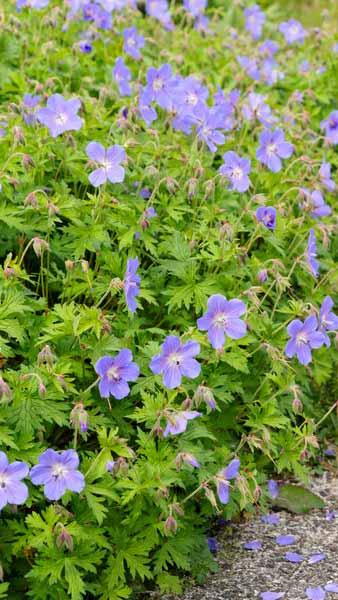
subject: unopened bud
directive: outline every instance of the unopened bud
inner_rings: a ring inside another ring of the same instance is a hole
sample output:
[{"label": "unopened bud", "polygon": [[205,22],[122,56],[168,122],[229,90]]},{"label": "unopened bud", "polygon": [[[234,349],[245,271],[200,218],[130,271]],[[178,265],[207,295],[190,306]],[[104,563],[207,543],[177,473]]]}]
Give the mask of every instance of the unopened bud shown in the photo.
[{"label": "unopened bud", "polygon": [[89,422],[88,414],[84,407],[82,403],[77,403],[74,407],[71,412],[70,417],[70,421],[73,426],[78,429],[84,434],[88,429],[88,420]]},{"label": "unopened bud", "polygon": [[12,396],[12,393],[8,384],[4,381],[2,377],[0,377],[0,400],[5,402],[10,400]]},{"label": "unopened bud", "polygon": [[3,272],[5,278],[8,279],[12,278],[16,276],[16,272],[15,271],[12,267],[6,266]]},{"label": "unopened bud", "polygon": [[209,487],[205,486],[204,489],[206,497],[214,508],[217,508],[217,501],[214,493]]},{"label": "unopened bud", "polygon": [[264,283],[267,279],[268,275],[268,273],[267,269],[263,269],[259,271],[257,275],[257,278],[260,283]]},{"label": "unopened bud", "polygon": [[52,366],[54,362],[55,358],[55,357],[49,345],[45,345],[38,354],[37,359],[37,361],[38,365],[47,364],[50,366]]},{"label": "unopened bud", "polygon": [[67,271],[69,271],[73,270],[75,265],[74,261],[70,260],[66,260],[65,263],[65,267]]},{"label": "unopened bud", "polygon": [[56,205],[51,202],[49,202],[48,205],[48,212],[50,216],[54,215],[59,213],[59,209]]},{"label": "unopened bud", "polygon": [[192,408],[193,404],[192,398],[186,397],[182,404],[182,410],[190,410]]},{"label": "unopened bud", "polygon": [[199,385],[195,392],[194,396],[193,397],[194,402],[197,407],[199,406],[201,402],[205,402],[213,411],[216,407],[216,403],[211,389],[206,386],[202,385]]},{"label": "unopened bud", "polygon": [[26,196],[26,197],[24,201],[24,205],[27,206],[31,206],[35,209],[38,205],[38,200],[36,195],[33,191]]},{"label": "unopened bud", "polygon": [[184,510],[179,503],[176,502],[171,505],[171,507],[173,512],[180,516],[184,516]]},{"label": "unopened bud", "polygon": [[229,222],[225,221],[221,223],[219,231],[220,231],[220,238],[223,239],[232,240],[233,238],[233,228],[231,224]]},{"label": "unopened bud", "polygon": [[40,397],[44,397],[46,393],[46,388],[43,382],[40,382],[38,388],[38,392]]},{"label": "unopened bud", "polygon": [[191,178],[188,182],[188,195],[189,199],[190,199],[196,195],[197,188],[198,182],[196,178]]},{"label": "unopened bud", "polygon": [[34,238],[33,239],[33,249],[37,257],[41,257],[41,256],[44,251],[49,250],[49,244],[44,240],[40,238],[36,237]]},{"label": "unopened bud", "polygon": [[110,288],[118,290],[123,289],[124,285],[124,282],[119,278],[115,278],[113,279],[112,279],[109,285]]},{"label": "unopened bud", "polygon": [[169,176],[166,179],[166,184],[168,191],[173,192],[178,186],[178,185],[177,181],[173,178]]},{"label": "unopened bud", "polygon": [[303,404],[301,400],[297,397],[296,396],[293,400],[292,404],[292,408],[295,413],[297,414],[302,412],[303,410]]},{"label": "unopened bud", "polygon": [[13,134],[14,138],[17,142],[22,143],[24,140],[24,135],[23,131],[20,127],[16,126],[14,127],[13,128]]},{"label": "unopened bud", "polygon": [[57,537],[56,540],[56,544],[59,549],[64,548],[72,552],[74,546],[72,537],[65,527],[63,527],[60,533]]},{"label": "unopened bud", "polygon": [[81,260],[81,267],[83,272],[86,273],[89,271],[89,264],[87,260]]},{"label": "unopened bud", "polygon": [[205,190],[205,196],[207,197],[211,196],[214,191],[215,187],[215,183],[214,180],[209,180],[204,184]]},{"label": "unopened bud", "polygon": [[0,581],[2,582],[4,578],[4,572],[1,562],[0,564]]},{"label": "unopened bud", "polygon": [[167,535],[171,533],[176,533],[177,529],[177,522],[175,518],[171,515],[169,515],[165,522],[164,527],[164,533]]},{"label": "unopened bud", "polygon": [[254,490],[253,494],[254,498],[254,500],[256,503],[259,499],[261,495],[261,490],[260,486],[257,485]]},{"label": "unopened bud", "polygon": [[27,168],[34,166],[34,162],[32,157],[30,155],[26,154],[24,154],[22,159],[23,165],[26,169]]}]

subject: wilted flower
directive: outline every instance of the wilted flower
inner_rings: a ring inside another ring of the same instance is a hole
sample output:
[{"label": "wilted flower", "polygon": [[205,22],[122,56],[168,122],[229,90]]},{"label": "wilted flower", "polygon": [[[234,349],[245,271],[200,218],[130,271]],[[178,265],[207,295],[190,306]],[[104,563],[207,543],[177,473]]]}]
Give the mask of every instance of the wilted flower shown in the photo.
[{"label": "wilted flower", "polygon": [[172,389],[178,387],[181,383],[182,376],[186,376],[190,378],[197,378],[201,369],[200,365],[193,357],[200,353],[200,345],[196,342],[192,341],[182,344],[179,337],[170,335],[166,337],[165,341],[162,345],[162,350],[161,354],[157,355],[151,359],[150,368],[154,374],[162,374],[163,378],[163,383],[167,388]]},{"label": "wilted flower", "polygon": [[137,28],[135,26],[127,28],[123,31],[124,44],[123,49],[127,54],[131,56],[135,59],[140,59],[141,57],[140,49],[144,47],[145,43],[144,37],[138,34]]},{"label": "wilted flower", "polygon": [[28,465],[24,462],[16,461],[10,464],[7,457],[4,452],[0,451],[0,511],[8,504],[19,505],[23,504],[26,500],[28,496],[28,487],[20,481],[28,475],[29,469]]},{"label": "wilted flower", "polygon": [[260,206],[256,211],[256,217],[258,221],[258,222],[262,223],[266,227],[271,230],[275,229],[277,212],[275,208],[270,206]]},{"label": "wilted flower", "polygon": [[229,189],[241,192],[246,192],[251,184],[248,175],[251,169],[251,163],[250,159],[240,157],[236,152],[228,151],[223,156],[223,163],[219,169],[220,173],[228,179],[230,183]]},{"label": "wilted flower", "polygon": [[133,361],[132,352],[128,349],[122,349],[115,357],[105,356],[98,360],[95,365],[95,371],[100,376],[99,389],[101,397],[105,398],[109,398],[110,395],[119,400],[129,395],[130,389],[128,383],[130,381],[136,381],[139,375],[139,366]]},{"label": "wilted flower", "polygon": [[95,188],[103,184],[108,180],[113,183],[118,183],[124,181],[125,171],[120,163],[126,160],[126,154],[124,148],[118,145],[111,146],[106,150],[99,142],[91,142],[87,145],[86,150],[87,156],[92,160],[98,163],[100,166],[89,175],[89,181]]},{"label": "wilted flower", "polygon": [[237,478],[239,470],[240,464],[240,459],[233,459],[226,468],[221,471],[216,477],[217,492],[219,499],[222,504],[227,504],[229,500],[230,489],[230,485],[229,480]]},{"label": "wilted flower", "polygon": [[239,318],[245,313],[246,307],[244,303],[237,299],[228,300],[223,296],[219,294],[215,294],[208,299],[207,310],[205,314],[197,320],[198,329],[204,331],[208,331],[208,338],[213,348],[218,349],[222,348],[225,342],[225,336],[235,339],[239,339],[245,335],[247,330],[246,323]]},{"label": "wilted flower", "polygon": [[267,279],[268,277],[268,273],[267,269],[262,269],[258,272],[257,277],[257,278],[260,283],[264,283]]},{"label": "wilted flower", "polygon": [[273,172],[279,172],[282,167],[282,163],[281,159],[288,158],[292,155],[294,149],[293,145],[285,141],[284,132],[280,129],[276,129],[272,131],[268,130],[263,131],[260,136],[260,146],[256,153],[257,158]]},{"label": "wilted flower", "polygon": [[197,460],[191,453],[185,452],[180,452],[177,456],[175,460],[175,463],[178,468],[184,463],[188,464],[193,467],[196,468],[200,468],[200,464]]},{"label": "wilted flower", "polygon": [[136,274],[139,264],[138,257],[134,259],[128,259],[127,264],[127,268],[124,277],[123,283],[126,303],[129,310],[133,313],[137,310],[137,304],[135,298],[139,295],[140,291],[140,284],[141,280],[140,276]]},{"label": "wilted flower", "polygon": [[121,96],[130,96],[132,92],[130,85],[131,77],[131,73],[128,67],[126,66],[122,57],[118,57],[115,62],[115,66],[112,70],[112,74],[118,86]]},{"label": "wilted flower", "polygon": [[65,132],[71,130],[78,130],[82,127],[83,121],[77,114],[82,104],[78,98],[67,100],[60,94],[54,94],[48,99],[46,108],[42,108],[35,112],[37,120],[48,128],[52,137],[56,137]]},{"label": "wilted flower", "polygon": [[306,318],[304,322],[298,319],[293,320],[287,327],[287,331],[291,339],[289,341],[286,346],[285,351],[286,356],[291,359],[295,354],[301,364],[306,365],[310,363],[312,359],[311,352],[312,349],[320,348],[325,343],[326,339],[324,334],[318,330],[318,322],[316,316],[310,316]]},{"label": "wilted flower", "polygon": [[72,450],[56,451],[52,449],[48,449],[39,456],[39,464],[33,467],[30,472],[30,476],[31,480],[34,485],[44,485],[44,495],[50,500],[59,500],[64,494],[68,490],[79,493],[83,490],[85,484],[84,477],[81,472],[77,470],[79,463],[79,459],[76,451]]}]

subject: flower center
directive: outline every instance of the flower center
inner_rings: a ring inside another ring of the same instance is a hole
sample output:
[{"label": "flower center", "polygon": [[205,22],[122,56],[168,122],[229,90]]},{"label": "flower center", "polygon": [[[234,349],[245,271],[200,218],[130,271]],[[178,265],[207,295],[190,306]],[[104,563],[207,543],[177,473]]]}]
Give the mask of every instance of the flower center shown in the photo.
[{"label": "flower center", "polygon": [[113,366],[108,369],[107,374],[108,378],[116,381],[120,379],[119,368],[115,366]]},{"label": "flower center", "polygon": [[56,117],[56,122],[61,125],[64,125],[67,121],[67,115],[64,113],[58,113]]},{"label": "flower center", "polygon": [[173,365],[179,366],[181,364],[182,358],[180,354],[178,353],[174,353],[170,355],[169,360],[170,364]]},{"label": "flower center", "polygon": [[296,36],[298,35],[299,30],[297,25],[293,25],[290,29],[290,31],[291,35]]},{"label": "flower center", "polygon": [[232,176],[233,178],[238,180],[242,178],[243,176],[243,170],[241,168],[237,167],[235,167],[232,172]]},{"label": "flower center", "polygon": [[105,159],[101,162],[101,164],[105,170],[107,170],[111,168],[112,164],[111,162]]},{"label": "flower center", "polygon": [[297,345],[307,344],[308,341],[306,333],[302,332],[296,336],[296,341]]},{"label": "flower center", "polygon": [[276,145],[277,144],[269,144],[267,147],[267,152],[270,156],[271,155],[275,153],[277,148]]},{"label": "flower center", "polygon": [[130,46],[135,46],[136,43],[134,38],[130,37],[127,40],[127,45]]},{"label": "flower center", "polygon": [[211,132],[211,129],[208,127],[203,127],[202,132],[202,134],[206,137],[210,136]]},{"label": "flower center", "polygon": [[64,465],[60,463],[56,463],[52,468],[52,476],[56,478],[63,476],[64,476],[68,473],[68,469]]},{"label": "flower center", "polygon": [[228,319],[225,313],[218,313],[217,315],[216,313],[214,320],[214,324],[219,326],[226,327],[228,323]]},{"label": "flower center", "polygon": [[8,476],[7,476],[3,473],[1,474],[0,475],[0,488],[5,488],[8,482]]},{"label": "flower center", "polygon": [[187,97],[187,104],[193,106],[195,106],[197,104],[198,100],[197,95],[194,93],[189,93]]},{"label": "flower center", "polygon": [[156,78],[153,83],[153,87],[154,91],[159,91],[163,89],[164,85],[164,83],[162,79],[160,78]]}]

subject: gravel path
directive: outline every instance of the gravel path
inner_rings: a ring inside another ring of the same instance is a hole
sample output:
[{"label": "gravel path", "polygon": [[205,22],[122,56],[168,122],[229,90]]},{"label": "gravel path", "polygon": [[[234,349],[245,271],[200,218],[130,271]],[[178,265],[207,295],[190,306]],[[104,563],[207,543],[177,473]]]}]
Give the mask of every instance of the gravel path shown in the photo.
[{"label": "gravel path", "polygon": [[[314,480],[310,488],[325,500],[326,510],[322,511],[317,510],[305,515],[294,515],[284,511],[279,512],[280,520],[278,525],[263,524],[259,518],[226,528],[217,539],[222,545],[217,557],[220,568],[219,572],[211,576],[203,586],[190,588],[180,600],[252,600],[259,597],[263,591],[285,592],[283,600],[307,600],[306,588],[322,586],[332,582],[338,583],[338,479],[333,477],[328,471],[322,477]],[[281,534],[290,534],[296,537],[296,543],[288,546],[278,546],[274,539]],[[285,552],[298,552],[306,558],[302,563],[295,564],[285,560]],[[243,548],[243,543],[259,539],[263,542],[262,550],[250,551]],[[326,559],[310,565],[306,560],[315,553],[325,553]],[[338,599],[338,593],[326,592],[326,600]],[[327,519],[327,510],[336,510],[336,518],[331,520]],[[173,596],[167,597],[162,600],[177,600]]]}]

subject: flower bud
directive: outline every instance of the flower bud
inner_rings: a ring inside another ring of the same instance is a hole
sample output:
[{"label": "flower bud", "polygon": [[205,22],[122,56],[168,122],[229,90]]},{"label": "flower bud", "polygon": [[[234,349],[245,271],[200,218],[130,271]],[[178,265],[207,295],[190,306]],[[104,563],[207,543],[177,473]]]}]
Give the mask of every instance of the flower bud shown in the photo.
[{"label": "flower bud", "polygon": [[215,188],[215,184],[214,180],[209,180],[204,183],[205,190],[205,197],[207,197],[211,196]]},{"label": "flower bud", "polygon": [[53,354],[49,345],[45,345],[38,354],[37,361],[38,365],[46,364],[50,366],[52,366],[54,362],[55,358],[54,354]]},{"label": "flower bud", "polygon": [[217,501],[214,493],[209,487],[205,486],[204,489],[206,497],[214,508],[217,508]]},{"label": "flower bud", "polygon": [[189,199],[193,198],[196,194],[198,182],[196,178],[191,178],[188,182],[188,195]]},{"label": "flower bud", "polygon": [[171,505],[171,507],[173,512],[180,516],[184,516],[184,510],[179,503],[176,502]]},{"label": "flower bud", "polygon": [[172,192],[176,191],[175,190],[178,186],[177,181],[173,178],[169,176],[166,179],[166,184],[168,191]]},{"label": "flower bud", "polygon": [[89,271],[89,264],[87,260],[81,260],[81,267],[83,272],[86,273]]},{"label": "flower bud", "polygon": [[44,240],[40,238],[36,237],[34,238],[33,239],[33,249],[37,257],[41,257],[41,256],[44,251],[49,250],[49,244]]},{"label": "flower bud", "polygon": [[72,425],[76,428],[80,430],[80,432],[85,433],[88,429],[88,420],[89,422],[88,414],[84,407],[82,403],[77,403],[74,407],[71,412],[70,417],[70,421]]},{"label": "flower bud", "polygon": [[38,200],[36,195],[33,191],[26,196],[26,197],[24,201],[24,205],[27,206],[32,206],[33,208],[37,208],[38,204]]},{"label": "flower bud", "polygon": [[4,270],[3,273],[5,278],[8,279],[15,277],[16,275],[15,269],[11,267],[7,266]]},{"label": "flower bud", "polygon": [[193,404],[192,398],[186,397],[182,404],[182,410],[190,410],[192,408]]},{"label": "flower bud", "polygon": [[26,154],[24,154],[22,160],[24,168],[28,168],[34,166],[34,162],[32,157],[30,155]]},{"label": "flower bud", "polygon": [[65,263],[65,267],[67,271],[69,271],[73,270],[75,265],[74,261],[70,260],[66,260]]},{"label": "flower bud", "polygon": [[38,388],[38,392],[40,397],[44,397],[46,393],[46,388],[43,382],[41,381],[39,384]]},{"label": "flower bud", "polygon": [[115,469],[116,465],[116,461],[110,460],[111,461],[107,461],[105,467],[107,472],[108,472],[112,473]]},{"label": "flower bud", "polygon": [[12,393],[9,386],[8,385],[3,379],[4,378],[0,377],[0,400],[5,402],[10,400],[12,396]]},{"label": "flower bud", "polygon": [[264,283],[267,279],[268,275],[268,273],[267,269],[263,269],[259,271],[257,275],[257,278],[260,283]]},{"label": "flower bud", "polygon": [[201,402],[205,402],[213,411],[216,407],[216,403],[211,389],[203,385],[199,385],[193,397],[194,404],[198,407]]},{"label": "flower bud", "polygon": [[4,578],[4,572],[1,562],[0,564],[0,582],[2,582]]},{"label": "flower bud", "polygon": [[13,132],[14,140],[20,143],[24,142],[24,135],[23,131],[20,127],[16,126],[13,127]]},{"label": "flower bud", "polygon": [[171,533],[176,533],[177,529],[177,522],[175,518],[171,515],[169,515],[165,522],[164,527],[164,532],[167,536],[168,535]]},{"label": "flower bud", "polygon": [[65,548],[71,552],[73,551],[74,544],[73,543],[73,539],[72,537],[65,527],[62,526],[61,533],[57,536],[56,540],[56,544],[59,549]]},{"label": "flower bud", "polygon": [[299,398],[297,397],[296,396],[293,400],[292,404],[292,408],[295,413],[298,414],[302,412],[303,410],[303,404]]}]

